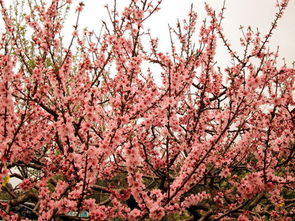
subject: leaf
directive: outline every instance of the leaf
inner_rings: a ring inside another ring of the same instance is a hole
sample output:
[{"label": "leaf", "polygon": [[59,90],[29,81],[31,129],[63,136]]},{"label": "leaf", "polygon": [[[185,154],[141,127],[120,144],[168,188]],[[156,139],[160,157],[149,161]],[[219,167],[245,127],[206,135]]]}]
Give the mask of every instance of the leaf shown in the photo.
[{"label": "leaf", "polygon": [[35,60],[31,59],[33,60],[29,60],[27,64],[28,64],[29,67],[33,69],[34,68],[36,67],[36,63]]},{"label": "leaf", "polygon": [[9,182],[10,178],[10,176],[7,176],[3,178],[2,186],[6,186]]}]

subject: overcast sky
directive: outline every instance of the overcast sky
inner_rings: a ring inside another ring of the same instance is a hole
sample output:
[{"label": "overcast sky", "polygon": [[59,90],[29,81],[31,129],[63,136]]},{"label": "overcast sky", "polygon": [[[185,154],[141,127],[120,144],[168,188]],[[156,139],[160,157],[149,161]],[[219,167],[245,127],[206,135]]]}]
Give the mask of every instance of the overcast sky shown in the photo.
[{"label": "overcast sky", "polygon": [[[277,0],[226,0],[226,7],[225,18],[223,22],[226,37],[229,39],[234,50],[239,51],[239,39],[241,36],[240,26],[248,27],[250,25],[254,31],[257,27],[263,35],[267,33],[274,18],[277,10],[275,6]],[[154,37],[159,37],[160,41],[160,48],[168,51],[169,45],[168,24],[175,25],[177,18],[181,19],[185,18],[192,3],[198,14],[200,24],[205,17],[204,2],[209,3],[216,11],[220,10],[223,4],[223,0],[163,0],[160,11],[146,21],[145,26],[150,28]],[[288,64],[291,64],[295,59],[295,0],[290,0],[289,6],[283,18],[280,20],[278,28],[271,39],[271,45],[272,49],[276,49],[279,44],[280,48],[280,57],[285,57]],[[85,9],[82,13],[80,23],[80,27],[88,26],[90,30],[92,29],[98,32],[101,26],[101,20],[109,20],[104,5],[113,3],[113,0],[84,0],[85,5]],[[65,34],[67,39],[71,37],[71,31],[70,27],[75,23],[75,16],[73,12],[69,17]],[[220,47],[217,59],[225,62],[223,58],[227,55],[225,50]],[[130,0],[117,0],[120,9],[128,5]],[[81,0],[73,0],[76,6]],[[5,0],[6,3],[11,3],[15,0]],[[52,0],[44,0],[49,3]]]},{"label": "overcast sky", "polygon": [[[263,35],[267,33],[274,18],[277,9],[275,6],[277,0],[226,0],[226,5],[225,20],[223,21],[225,33],[227,37],[231,42],[235,50],[239,51],[239,39],[241,36],[241,32],[239,28],[241,25],[246,27],[251,26],[254,31],[257,27]],[[204,2],[208,3],[218,11],[223,5],[223,0],[163,0],[161,10],[147,21],[145,25],[149,27],[154,35],[160,38],[161,47],[165,48],[169,47],[167,24],[175,25],[177,18],[185,18],[192,3],[194,4],[194,8],[198,11],[199,21],[201,23],[205,15],[204,8]],[[286,58],[287,63],[290,63],[295,60],[295,0],[290,0],[289,6],[283,18],[280,20],[278,28],[275,32],[271,40],[271,46],[275,49],[279,44],[280,48],[280,56]],[[113,0],[84,0],[86,6],[81,18],[81,25],[90,27],[90,29],[100,30],[100,20],[103,19],[107,20],[106,11],[103,6],[108,3],[112,4]],[[119,7],[123,7],[127,5],[130,0],[117,0]],[[223,52],[218,56],[223,57]]]}]

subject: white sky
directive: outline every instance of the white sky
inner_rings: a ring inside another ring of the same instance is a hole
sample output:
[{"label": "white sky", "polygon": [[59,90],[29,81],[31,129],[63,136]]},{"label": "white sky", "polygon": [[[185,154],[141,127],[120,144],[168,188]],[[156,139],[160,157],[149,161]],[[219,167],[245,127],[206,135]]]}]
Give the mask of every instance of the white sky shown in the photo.
[{"label": "white sky", "polygon": [[[239,51],[239,39],[241,36],[240,25],[246,27],[251,26],[254,31],[257,27],[263,35],[267,33],[274,18],[277,9],[275,8],[276,0],[226,0],[226,5],[225,20],[223,21],[225,33],[227,37],[231,42],[235,50]],[[178,17],[179,19],[185,18],[192,3],[194,4],[194,8],[198,11],[199,21],[201,23],[205,15],[204,8],[204,2],[208,3],[218,11],[223,5],[223,0],[163,0],[161,10],[146,22],[146,26],[149,27],[154,35],[160,37],[160,45],[165,48],[170,46],[169,45],[167,24],[174,25]],[[295,61],[295,0],[290,0],[289,7],[286,11],[284,17],[280,20],[278,28],[271,39],[271,46],[275,49],[279,44],[281,57],[285,57],[288,64]],[[112,0],[85,0],[86,7],[82,15],[81,25],[82,24],[98,30],[100,26],[98,25],[101,19],[106,19],[106,12],[103,6],[108,3],[112,4]],[[127,4],[130,0],[118,0],[119,7]],[[225,55],[222,53],[218,55],[221,58]]]},{"label": "white sky", "polygon": [[[251,26],[252,30],[256,30],[257,27],[264,36],[267,33],[274,18],[277,9],[275,8],[276,0],[226,0],[226,6],[225,19],[223,22],[226,36],[230,41],[236,51],[239,51],[239,39],[241,36],[240,25],[246,27]],[[223,0],[163,0],[160,11],[152,16],[149,20],[146,21],[145,26],[150,28],[153,35],[160,38],[160,46],[167,49],[169,46],[168,24],[173,25],[176,23],[177,17],[181,19],[185,18],[192,2],[194,4],[194,8],[198,11],[199,21],[201,23],[205,15],[204,8],[204,2],[208,3],[218,11],[223,5]],[[290,0],[289,6],[284,16],[280,21],[278,27],[271,39],[271,46],[274,50],[279,44],[280,48],[280,56],[286,58],[286,63],[291,64],[295,59],[295,0]],[[82,14],[80,22],[81,26],[88,26],[90,29],[99,30],[101,25],[100,20],[108,20],[106,11],[104,7],[107,3],[112,4],[113,0],[84,0],[85,5],[85,9]],[[125,7],[129,2],[129,0],[117,0],[119,7]],[[225,53],[221,51],[218,55],[221,59],[224,57]]]},{"label": "white sky", "polygon": [[[263,35],[267,33],[274,18],[277,9],[274,7],[278,0],[226,0],[226,7],[225,18],[223,22],[226,38],[229,39],[234,50],[240,51],[239,42],[241,35],[239,28],[241,25],[245,27],[251,26],[253,30],[259,29]],[[175,25],[177,18],[182,19],[186,17],[192,3],[197,11],[200,24],[205,17],[204,2],[208,3],[218,11],[223,6],[223,0],[163,0],[160,11],[148,19],[145,23],[145,27],[150,28],[154,38],[159,36],[160,42],[160,47],[164,50],[168,50],[169,46],[168,24]],[[271,47],[275,50],[278,45],[280,46],[280,58],[286,58],[286,63],[291,64],[295,59],[295,0],[290,0],[289,6],[284,16],[280,21],[278,27],[275,31],[270,43]],[[108,4],[112,5],[113,0],[83,0],[85,4],[85,9],[82,13],[80,21],[80,28],[88,26],[90,30],[99,31],[101,27],[101,20],[109,20],[104,5]],[[65,31],[65,38],[71,38],[71,28],[75,21],[75,16],[73,12],[69,17]],[[223,47],[219,47],[219,52],[217,55],[217,59],[221,65],[226,63],[227,54]],[[130,0],[117,0],[120,9],[127,6]],[[7,4],[12,4],[15,0],[4,0]],[[72,0],[76,5],[82,0]],[[45,0],[47,3],[51,0]]]}]

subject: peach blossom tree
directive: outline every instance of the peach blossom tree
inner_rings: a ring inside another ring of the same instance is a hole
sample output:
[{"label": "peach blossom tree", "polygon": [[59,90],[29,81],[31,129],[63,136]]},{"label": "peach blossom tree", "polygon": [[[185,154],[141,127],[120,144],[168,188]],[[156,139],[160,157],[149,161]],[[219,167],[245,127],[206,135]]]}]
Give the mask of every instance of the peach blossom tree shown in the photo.
[{"label": "peach blossom tree", "polygon": [[[248,29],[243,30],[239,53],[233,50],[222,28],[225,5],[218,13],[206,4],[207,19],[203,22],[197,19],[197,14],[192,7],[186,20],[169,27],[171,42],[171,52],[161,52],[153,32],[145,28],[149,18],[160,9],[161,0],[130,0],[124,9],[119,10],[115,0],[111,6],[106,6],[110,21],[103,21],[101,31],[95,32],[80,28],[79,19],[83,14],[84,3],[79,3],[75,10],[76,17],[70,39],[66,42],[63,31],[67,15],[73,6],[72,0],[31,1],[19,2],[15,9],[9,10],[4,1],[0,0],[2,25],[0,36],[0,180],[1,187],[0,217],[6,220],[153,220],[293,220],[295,211],[295,188],[294,91],[294,67],[279,64],[279,53],[268,48],[269,41],[288,4],[287,0],[277,2],[277,11],[268,33],[264,34]],[[231,60],[225,67],[219,67],[215,54],[219,42],[227,50]],[[26,205],[26,214],[16,209]],[[88,216],[81,219],[82,212],[86,212]],[[12,178],[19,181],[15,184],[11,183]]]}]

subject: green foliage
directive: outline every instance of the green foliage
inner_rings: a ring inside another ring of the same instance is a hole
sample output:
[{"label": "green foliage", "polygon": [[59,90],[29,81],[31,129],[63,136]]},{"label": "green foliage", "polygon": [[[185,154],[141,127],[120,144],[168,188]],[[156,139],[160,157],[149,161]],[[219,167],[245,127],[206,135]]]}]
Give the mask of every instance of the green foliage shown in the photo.
[{"label": "green foliage", "polygon": [[191,217],[188,211],[186,209],[185,211],[178,213],[173,214],[173,220],[178,221],[182,221],[189,220]]},{"label": "green foliage", "polygon": [[30,59],[32,60],[28,60],[27,64],[30,69],[34,69],[36,67],[36,63],[34,59]]}]

